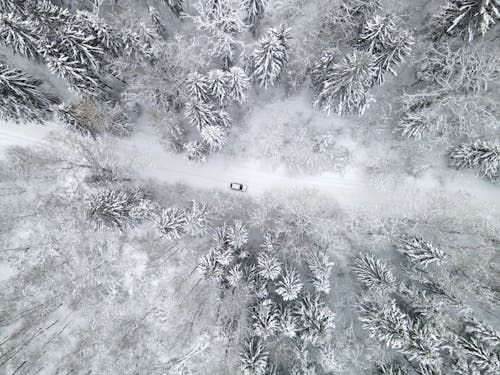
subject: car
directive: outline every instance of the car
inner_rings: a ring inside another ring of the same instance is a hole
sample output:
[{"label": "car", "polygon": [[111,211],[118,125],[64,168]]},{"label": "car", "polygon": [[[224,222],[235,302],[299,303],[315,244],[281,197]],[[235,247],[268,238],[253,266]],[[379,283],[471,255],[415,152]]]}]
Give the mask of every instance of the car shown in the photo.
[{"label": "car", "polygon": [[232,190],[244,192],[247,190],[247,186],[243,184],[239,183],[232,182],[231,184],[230,182],[230,189]]}]

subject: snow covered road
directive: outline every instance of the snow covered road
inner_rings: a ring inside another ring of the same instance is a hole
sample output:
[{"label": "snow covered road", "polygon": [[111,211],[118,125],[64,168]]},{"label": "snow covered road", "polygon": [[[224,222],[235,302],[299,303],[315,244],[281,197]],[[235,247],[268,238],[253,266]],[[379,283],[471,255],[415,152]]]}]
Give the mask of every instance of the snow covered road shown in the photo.
[{"label": "snow covered road", "polygon": [[[261,194],[267,191],[277,191],[290,192],[307,189],[316,190],[334,199],[345,207],[384,207],[384,211],[403,207],[409,200],[418,206],[420,198],[427,194],[448,193],[452,194],[461,193],[469,200],[488,207],[492,210],[500,212],[500,192],[497,186],[466,174],[458,174],[452,178],[442,181],[434,176],[423,179],[407,178],[393,191],[380,192],[359,174],[341,176],[333,173],[325,173],[314,176],[291,176],[284,171],[256,161],[239,160],[214,154],[206,164],[188,163],[185,158],[166,152],[150,127],[140,127],[132,137],[119,139],[112,143],[123,159],[133,158],[138,165],[139,174],[143,177],[169,183],[182,183],[196,188],[221,190],[233,194],[243,194],[229,190],[229,182],[239,182],[248,185],[247,194]],[[27,145],[40,143],[49,132],[57,128],[57,124],[42,126],[24,126],[2,123],[0,127],[0,151],[9,145]]]}]

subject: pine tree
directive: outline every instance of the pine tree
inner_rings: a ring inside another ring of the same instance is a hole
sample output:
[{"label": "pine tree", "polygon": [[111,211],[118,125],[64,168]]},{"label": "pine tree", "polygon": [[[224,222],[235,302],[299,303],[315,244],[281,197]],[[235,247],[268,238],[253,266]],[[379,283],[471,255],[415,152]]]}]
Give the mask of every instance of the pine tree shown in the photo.
[{"label": "pine tree", "polygon": [[166,208],[168,209],[163,209],[158,219],[157,225],[159,230],[161,234],[170,239],[176,239],[181,237],[185,234],[186,230],[186,213],[184,209],[176,208]]},{"label": "pine tree", "polygon": [[324,300],[317,294],[313,295],[307,294],[301,298],[297,307],[295,313],[300,323],[300,331],[304,336],[308,342],[316,344],[326,337],[335,327],[335,315],[325,304]]},{"label": "pine tree", "polygon": [[362,115],[374,99],[369,91],[373,84],[377,71],[375,56],[368,52],[360,51],[355,51],[348,55],[339,63],[334,63],[334,57],[331,52],[326,52],[319,63],[315,67],[312,72],[313,83],[316,88],[317,94],[313,105],[329,114],[333,110],[340,115],[344,113],[353,113]]},{"label": "pine tree", "polygon": [[478,169],[482,175],[491,180],[493,180],[499,177],[500,150],[500,146],[492,142],[478,140],[472,143],[464,143],[454,147],[449,152],[449,158],[451,166],[459,169],[470,168]]},{"label": "pine tree", "polygon": [[258,48],[254,51],[250,62],[249,71],[254,80],[262,87],[267,88],[275,85],[283,69],[287,63],[289,58],[289,50],[288,39],[290,39],[290,28],[283,25],[276,29],[270,29],[266,35],[258,42]]},{"label": "pine tree", "polygon": [[196,72],[189,74],[187,81],[188,89],[189,94],[193,97],[198,101],[204,103],[209,103],[210,97],[209,88],[210,84],[208,80],[208,77]]},{"label": "pine tree", "polygon": [[194,161],[203,163],[207,161],[207,157],[209,152],[209,150],[206,144],[202,142],[196,141],[190,141],[183,146],[186,151],[187,157],[189,161]]},{"label": "pine tree", "polygon": [[18,69],[0,63],[0,89],[1,93],[0,104],[0,118],[7,120],[12,120],[18,122],[38,122],[43,123],[47,121],[51,118],[51,106],[57,103],[56,99],[51,95],[45,92],[41,86],[42,82]]},{"label": "pine tree", "polygon": [[183,6],[184,0],[158,0],[160,1],[162,5],[164,5],[168,6],[173,13],[178,17],[182,14],[183,10]]},{"label": "pine tree", "polygon": [[439,263],[442,262],[445,257],[444,252],[437,247],[431,242],[424,241],[421,237],[415,236],[401,236],[397,242],[396,249],[402,254],[407,256],[412,261],[420,265],[425,266],[435,262]]},{"label": "pine tree", "polygon": [[252,322],[252,326],[254,334],[265,340],[271,336],[275,335],[279,328],[279,321],[275,306],[271,299],[266,299],[258,303],[258,305],[254,307],[251,317]]},{"label": "pine tree", "polygon": [[379,53],[385,50],[387,45],[391,43],[393,38],[396,33],[396,26],[391,16],[382,17],[376,14],[371,20],[367,20],[361,33],[358,40],[358,46],[374,54]]},{"label": "pine tree", "polygon": [[228,92],[228,96],[230,100],[241,104],[246,100],[246,92],[250,86],[250,81],[244,70],[239,67],[231,67],[227,73],[226,71],[226,83]]},{"label": "pine tree", "polygon": [[300,323],[296,315],[289,306],[283,306],[279,311],[279,315],[280,331],[285,337],[292,338],[296,337],[300,331]]},{"label": "pine tree", "polygon": [[402,352],[408,356],[409,360],[415,360],[421,365],[428,367],[434,367],[439,368],[441,365],[441,356],[440,352],[443,347],[444,342],[439,336],[435,329],[428,324],[424,324],[420,321],[410,325],[408,332],[408,344],[403,348]]},{"label": "pine tree", "polygon": [[209,72],[207,77],[208,83],[208,88],[210,97],[221,107],[225,102],[228,94],[226,90],[227,88],[226,77],[225,73],[221,70],[217,69],[218,70],[213,70]]},{"label": "pine tree", "polygon": [[485,374],[498,374],[500,371],[500,356],[498,352],[489,347],[473,336],[466,337],[460,337],[460,345],[469,358],[470,364],[478,370]]},{"label": "pine tree", "polygon": [[376,79],[379,84],[383,83],[384,73],[389,72],[397,77],[397,74],[395,68],[403,62],[405,57],[409,55],[412,49],[414,42],[413,36],[408,31],[404,31],[395,36],[386,43],[381,51],[377,55],[376,61],[377,71],[377,77]]},{"label": "pine tree", "polygon": [[75,111],[75,106],[67,103],[63,103],[55,110],[55,114],[57,119],[65,124],[70,130],[75,131],[83,135],[88,136],[95,138],[97,133],[97,129],[90,124],[84,121],[79,117]]},{"label": "pine tree", "polygon": [[168,35],[167,31],[165,27],[161,21],[161,16],[157,8],[153,7],[154,6],[149,6],[149,14],[151,22],[157,34],[163,38],[166,39]]},{"label": "pine tree", "polygon": [[226,278],[226,280],[230,286],[234,288],[240,286],[243,280],[244,275],[243,274],[243,270],[241,269],[241,265],[238,263],[232,267],[228,272]]},{"label": "pine tree", "polygon": [[240,354],[241,360],[241,369],[243,375],[265,375],[267,367],[268,367],[269,353],[262,342],[259,338],[254,336],[247,339],[243,345],[243,349]]},{"label": "pine tree", "polygon": [[478,34],[485,35],[496,23],[500,16],[500,0],[448,0],[446,4],[442,9],[441,13],[436,16],[435,22],[437,31],[435,36],[439,38],[442,34],[446,34],[454,36],[461,36],[467,38],[470,43]]},{"label": "pine tree", "polygon": [[227,242],[229,246],[236,250],[240,250],[247,244],[248,240],[248,232],[245,226],[242,222],[237,220],[233,222],[233,224],[227,227]]},{"label": "pine tree", "polygon": [[323,293],[328,294],[330,291],[330,278],[331,270],[334,264],[329,258],[328,255],[321,251],[317,252],[313,252],[308,258],[308,262],[307,263],[312,275],[312,281],[313,285],[319,293]]},{"label": "pine tree", "polygon": [[246,15],[245,19],[245,23],[250,26],[250,30],[255,33],[260,21],[264,16],[264,13],[267,0],[244,0],[245,2]]},{"label": "pine tree", "polygon": [[142,212],[142,215],[136,210],[145,207],[152,207],[146,202],[147,198],[143,190],[119,190],[113,189],[101,192],[91,196],[87,201],[85,205],[85,211],[87,216],[97,228],[115,228],[121,231],[126,228],[132,225],[138,224],[151,214],[151,212]]},{"label": "pine tree", "polygon": [[227,137],[226,130],[222,127],[218,125],[207,125],[202,128],[200,132],[201,137],[205,143],[209,146],[210,149],[215,151],[220,150],[223,148],[227,141]]},{"label": "pine tree", "polygon": [[22,13],[24,10],[23,1],[9,0],[0,0],[0,12],[5,14],[10,13],[16,14],[18,13]]},{"label": "pine tree", "polygon": [[193,200],[191,203],[191,207],[186,213],[185,232],[192,236],[198,236],[206,233],[207,229],[209,225],[208,208],[206,204],[200,203],[199,204]]},{"label": "pine tree", "polygon": [[263,252],[259,254],[257,260],[258,270],[258,274],[265,279],[273,281],[277,279],[280,276],[282,268],[281,262],[273,255],[268,252]]},{"label": "pine tree", "polygon": [[465,329],[466,333],[472,336],[477,338],[478,340],[494,347],[500,346],[500,333],[491,327],[486,325],[475,318],[473,317],[465,319]]},{"label": "pine tree", "polygon": [[382,290],[390,289],[394,286],[395,280],[394,276],[383,262],[379,259],[375,259],[372,255],[366,254],[367,255],[358,256],[353,263],[353,271],[359,280],[369,289]]},{"label": "pine tree", "polygon": [[198,268],[201,273],[206,279],[218,282],[222,282],[224,273],[224,269],[222,265],[217,261],[215,251],[210,251],[207,255],[201,258]]},{"label": "pine tree", "polygon": [[38,51],[39,47],[39,36],[36,29],[36,25],[29,21],[21,18],[13,13],[0,13],[0,41],[7,46],[10,46],[14,52],[29,59],[39,60],[41,57]]},{"label": "pine tree", "polygon": [[[221,109],[215,109],[212,105],[194,100],[186,104],[185,114],[192,125],[198,129],[201,133],[203,129],[210,126],[214,127],[218,127],[223,130],[226,128],[230,127],[230,119],[228,113]],[[207,141],[209,145],[211,144]]]},{"label": "pine tree", "polygon": [[285,268],[284,272],[281,277],[276,283],[277,287],[275,291],[279,295],[281,296],[284,301],[291,301],[296,299],[301,291],[303,286],[302,282],[300,280],[299,275],[294,268]]},{"label": "pine tree", "polygon": [[360,319],[363,324],[363,328],[367,330],[371,336],[384,343],[388,347],[396,349],[402,349],[408,340],[408,332],[410,324],[409,318],[396,305],[394,301],[382,306],[375,303],[369,302],[363,302],[360,306]]}]

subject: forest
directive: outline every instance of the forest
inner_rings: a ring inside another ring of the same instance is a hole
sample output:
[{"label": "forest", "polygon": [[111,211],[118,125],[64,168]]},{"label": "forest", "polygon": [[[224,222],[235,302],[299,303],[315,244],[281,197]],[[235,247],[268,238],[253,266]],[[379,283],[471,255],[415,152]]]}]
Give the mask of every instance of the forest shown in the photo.
[{"label": "forest", "polygon": [[[0,0],[0,331],[0,374],[324,375],[343,374],[406,375],[492,375],[500,373],[500,26],[500,0]],[[244,184],[244,191],[230,191],[233,182]]]}]

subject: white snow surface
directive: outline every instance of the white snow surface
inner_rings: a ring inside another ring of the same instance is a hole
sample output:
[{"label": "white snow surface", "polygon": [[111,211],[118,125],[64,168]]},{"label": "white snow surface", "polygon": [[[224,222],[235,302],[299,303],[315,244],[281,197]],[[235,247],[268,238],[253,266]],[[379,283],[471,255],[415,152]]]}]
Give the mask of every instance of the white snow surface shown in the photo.
[{"label": "white snow surface", "polygon": [[[333,199],[344,207],[382,209],[386,214],[397,211],[403,211],[408,207],[418,207],[424,197],[446,194],[460,194],[472,203],[488,208],[495,214],[500,213],[500,193],[498,187],[486,181],[481,180],[468,173],[459,172],[449,175],[445,181],[432,172],[418,178],[409,177],[392,191],[382,191],[371,185],[361,172],[353,172],[342,175],[331,173],[326,173],[310,176],[306,175],[294,176],[286,173],[284,167],[276,167],[257,160],[246,160],[214,154],[205,164],[189,163],[184,157],[166,151],[160,143],[154,129],[141,123],[131,137],[115,139],[114,146],[119,155],[125,160],[132,158],[139,167],[138,172],[144,178],[150,178],[160,182],[185,184],[194,188],[209,189],[217,189],[232,194],[244,194],[259,195],[271,191],[287,193],[305,189],[315,190]],[[44,126],[4,123],[0,125],[0,152],[8,146],[17,145],[26,146],[43,142],[46,135],[62,126],[55,123]],[[247,192],[237,192],[229,189],[230,182],[244,183],[248,188]]]}]

